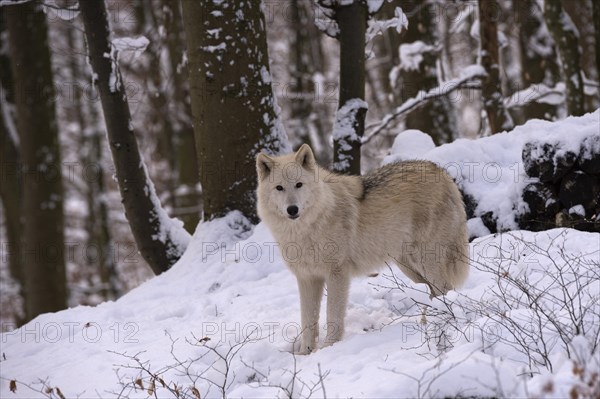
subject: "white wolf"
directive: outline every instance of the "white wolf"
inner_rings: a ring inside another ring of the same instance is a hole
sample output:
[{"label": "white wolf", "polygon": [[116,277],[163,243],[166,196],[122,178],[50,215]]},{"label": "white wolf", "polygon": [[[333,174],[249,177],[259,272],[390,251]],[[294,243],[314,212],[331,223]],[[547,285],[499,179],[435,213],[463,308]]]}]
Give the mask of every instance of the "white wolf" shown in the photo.
[{"label": "white wolf", "polygon": [[261,153],[256,158],[258,177],[257,201],[258,215],[267,225],[278,242],[283,258],[297,279],[300,296],[302,333],[300,352],[306,354],[314,350],[318,334],[319,311],[324,285],[327,284],[327,325],[326,346],[342,339],[351,276],[370,274],[388,262],[395,263],[412,281],[428,284],[434,297],[457,287],[467,278],[469,268],[466,217],[461,195],[456,185],[446,172],[431,162],[415,161],[386,165],[365,176],[351,176],[334,174],[319,167],[309,146],[305,144],[295,153],[273,158]]}]

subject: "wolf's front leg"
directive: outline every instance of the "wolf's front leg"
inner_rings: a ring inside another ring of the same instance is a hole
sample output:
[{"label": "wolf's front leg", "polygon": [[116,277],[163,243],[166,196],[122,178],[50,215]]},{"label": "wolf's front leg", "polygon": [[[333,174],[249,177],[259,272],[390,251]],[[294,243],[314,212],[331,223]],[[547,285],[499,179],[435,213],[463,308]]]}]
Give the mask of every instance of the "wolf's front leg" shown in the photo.
[{"label": "wolf's front leg", "polygon": [[302,333],[301,338],[301,345],[299,354],[310,354],[316,347],[316,340],[318,335],[319,323],[319,315],[321,299],[323,294],[324,280],[319,278],[311,277],[297,277],[300,296]]},{"label": "wolf's front leg", "polygon": [[342,339],[344,332],[344,322],[347,306],[350,283],[350,276],[342,271],[333,271],[327,280],[327,333],[325,343],[326,347]]}]

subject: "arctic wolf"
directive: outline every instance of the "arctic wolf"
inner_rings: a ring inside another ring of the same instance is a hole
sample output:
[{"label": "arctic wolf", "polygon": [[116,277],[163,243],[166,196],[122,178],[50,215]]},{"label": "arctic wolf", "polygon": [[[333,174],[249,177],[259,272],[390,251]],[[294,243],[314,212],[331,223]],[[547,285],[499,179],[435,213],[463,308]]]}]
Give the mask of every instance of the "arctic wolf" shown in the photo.
[{"label": "arctic wolf", "polygon": [[468,276],[468,242],[465,211],[459,189],[445,171],[428,161],[413,161],[386,165],[365,176],[351,176],[334,174],[318,166],[310,147],[305,144],[295,153],[274,158],[260,153],[256,160],[258,176],[257,205],[259,217],[267,224],[278,243],[284,260],[296,277],[300,295],[302,335],[300,353],[307,354],[316,349],[320,306],[325,283],[327,287],[327,329],[325,347],[342,339],[351,276],[370,274],[388,263],[394,263],[414,282],[428,284],[432,296],[441,295],[459,286]]}]

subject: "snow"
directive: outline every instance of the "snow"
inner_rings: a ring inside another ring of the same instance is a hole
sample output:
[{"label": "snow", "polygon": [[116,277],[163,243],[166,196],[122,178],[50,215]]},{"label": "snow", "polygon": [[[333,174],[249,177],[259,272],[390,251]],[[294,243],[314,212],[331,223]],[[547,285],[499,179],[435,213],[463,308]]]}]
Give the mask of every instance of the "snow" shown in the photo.
[{"label": "snow", "polygon": [[557,106],[559,106],[565,102],[565,86],[562,82],[557,84],[553,89],[543,84],[535,84],[523,90],[518,91],[514,93],[509,97],[505,99],[505,105],[507,108],[511,108],[525,105],[534,102],[547,104]]},{"label": "snow", "polygon": [[[396,7],[394,13],[394,17],[386,20],[378,20],[370,18],[368,21],[368,26],[366,34],[366,43],[369,43],[374,37],[378,35],[382,35],[385,30],[392,28],[394,28],[399,35],[402,31],[408,28],[408,19],[401,8],[402,7]],[[371,4],[369,1],[369,5]]]},{"label": "snow", "polygon": [[423,60],[424,54],[436,51],[436,46],[428,45],[421,41],[416,41],[412,43],[401,44],[399,48],[400,69],[406,71],[418,71]]},{"label": "snow", "polygon": [[469,238],[476,237],[482,237],[490,234],[489,230],[484,224],[481,218],[477,216],[477,218],[468,219],[467,224]]},{"label": "snow", "polygon": [[[332,139],[338,143],[342,151],[349,151],[352,147],[352,143],[356,142],[360,142],[361,138],[356,133],[354,125],[356,121],[357,112],[362,109],[368,110],[368,105],[363,99],[355,98],[345,102],[337,111],[332,133]],[[339,161],[333,166],[333,170],[342,170],[347,168],[349,160],[342,157],[340,157]]]},{"label": "snow", "polygon": [[119,59],[121,52],[133,52],[132,58],[137,58],[145,51],[150,41],[145,36],[139,36],[137,37],[126,37],[112,38],[110,39],[111,47],[111,53],[104,53],[103,56],[111,61],[111,72],[109,76],[109,89],[111,93],[114,93],[121,88],[121,75],[119,71]]},{"label": "snow", "polygon": [[43,10],[47,15],[49,21],[53,21],[58,18],[64,21],[70,21],[75,19],[79,14],[79,10],[75,7],[66,7],[63,5],[58,5],[55,0],[46,0],[43,4]]},{"label": "snow", "polygon": [[[568,152],[579,154],[584,140],[599,136],[600,109],[581,117],[570,117],[557,123],[539,120],[532,120],[523,125],[516,127],[513,131],[500,133],[476,140],[460,139],[433,149],[423,154],[415,152],[412,158],[409,151],[404,151],[402,147],[412,148],[408,139],[396,148],[399,152],[398,159],[425,159],[436,163],[452,176],[464,193],[473,197],[478,205],[475,211],[477,217],[490,210],[498,219],[499,229],[513,230],[518,228],[516,218],[528,208],[521,196],[524,186],[536,180],[527,176],[524,170],[522,159],[522,150],[526,143],[537,141],[553,145],[557,149],[556,158]],[[394,162],[397,154],[393,150],[383,163]]]},{"label": "snow", "polygon": [[[481,79],[487,75],[484,68],[480,65],[475,64],[465,67],[462,71],[459,78],[441,82],[439,86],[431,89],[427,92],[421,91],[416,96],[406,100],[404,103],[396,108],[390,113],[384,116],[379,124],[373,127],[369,134],[362,138],[363,144],[367,143],[380,133],[396,118],[416,107],[426,103],[426,101],[446,95],[456,89],[476,79]],[[395,73],[393,68],[390,77],[392,87],[395,87],[395,77],[397,77],[397,67]]]},{"label": "snow", "polygon": [[575,205],[568,210],[569,215],[577,215],[583,217],[585,217],[586,213],[584,208],[583,205]]},{"label": "snow", "polygon": [[383,6],[384,0],[369,0],[371,1],[367,1],[368,10],[369,14],[374,14],[378,12],[381,8]]},{"label": "snow", "polygon": [[422,156],[426,153],[434,149],[435,145],[431,136],[416,129],[408,129],[397,135],[390,151],[391,155],[386,157],[383,162],[384,164],[409,160],[418,158]]},{"label": "snow", "polygon": [[[423,286],[411,282],[394,269],[383,269],[379,276],[355,279],[350,292],[345,339],[305,357],[290,353],[299,331],[299,300],[294,277],[282,262],[276,243],[263,223],[251,230],[240,213],[234,212],[222,219],[200,224],[186,253],[173,268],[138,287],[115,302],[107,302],[95,307],[81,306],[56,313],[41,315],[23,327],[1,335],[2,347],[0,397],[19,398],[40,396],[22,384],[41,389],[40,379],[67,397],[116,397],[119,392],[128,397],[147,398],[152,379],[140,369],[135,359],[157,376],[154,386],[158,397],[171,397],[160,381],[172,388],[176,385],[188,397],[194,397],[194,388],[205,398],[224,396],[219,387],[224,384],[226,397],[307,397],[312,388],[314,397],[372,397],[435,397],[476,396],[515,397],[566,396],[574,385],[584,390],[574,366],[578,365],[586,377],[599,368],[598,346],[592,354],[591,346],[596,338],[599,288],[597,282],[599,235],[563,229],[538,233],[518,232],[481,238],[470,244],[471,274],[463,289],[431,301]],[[589,309],[578,320],[586,333],[563,340],[553,325],[545,322],[539,331],[535,329],[538,314],[518,288],[518,283],[535,283],[540,302],[565,331],[572,322],[566,309]],[[530,338],[540,340],[521,347],[508,328],[531,327]],[[565,306],[556,276],[562,271],[573,306]],[[536,354],[543,341],[550,367]],[[9,392],[9,380],[17,380],[15,394]],[[437,342],[442,331],[446,331],[443,348]],[[551,393],[545,391],[549,381],[554,383]]]},{"label": "snow", "polygon": [[217,45],[215,45],[203,46],[202,48],[205,52],[212,53],[219,52],[223,52],[225,51],[227,47],[226,43],[222,42]]},{"label": "snow", "polygon": [[117,52],[128,51],[133,52],[133,58],[139,57],[147,48],[150,42],[145,36],[139,36],[135,37],[121,37],[112,39],[113,53],[116,49]]},{"label": "snow", "polygon": [[[145,195],[149,197],[154,209],[151,222],[155,219],[158,219],[159,232],[151,238],[162,243],[172,242],[173,247],[168,248],[169,254],[169,258],[176,258],[184,253],[191,240],[191,235],[183,228],[184,224],[180,219],[170,217],[162,206],[157,194],[152,180],[148,178],[145,188]],[[140,167],[144,169],[145,176],[150,176],[143,160],[141,160]]]}]

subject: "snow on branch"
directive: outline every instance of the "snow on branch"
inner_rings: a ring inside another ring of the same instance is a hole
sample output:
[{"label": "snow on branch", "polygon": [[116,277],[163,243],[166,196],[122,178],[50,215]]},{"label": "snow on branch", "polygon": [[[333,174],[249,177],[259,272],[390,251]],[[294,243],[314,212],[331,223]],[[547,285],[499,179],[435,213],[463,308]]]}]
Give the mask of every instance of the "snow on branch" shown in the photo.
[{"label": "snow on branch", "polygon": [[[333,38],[338,38],[340,33],[339,27],[336,18],[336,10],[340,7],[349,6],[357,2],[365,2],[369,17],[379,12],[386,0],[316,0],[315,3],[317,13],[315,17],[314,23],[320,31]],[[373,21],[369,18],[366,40],[367,43],[387,29],[394,27],[399,33],[408,26],[408,20],[400,7],[397,7],[393,18],[387,20]],[[327,18],[319,18],[317,15],[323,15]]]},{"label": "snow on branch", "polygon": [[390,113],[385,116],[379,123],[369,126],[370,134],[362,139],[362,144],[366,144],[388,127],[391,122],[400,117],[426,104],[430,101],[437,98],[445,96],[454,91],[465,88],[480,88],[479,81],[487,76],[481,65],[471,65],[465,69],[460,78],[447,81],[442,83],[438,86],[426,92],[420,91],[417,96],[409,99]]},{"label": "snow on branch", "polygon": [[394,17],[390,19],[380,20],[369,19],[368,24],[366,35],[366,44],[373,40],[377,35],[382,35],[387,29],[394,28],[399,35],[403,30],[408,29],[408,18],[404,13],[401,7],[396,7],[394,13]]},{"label": "snow on branch", "polygon": [[543,84],[534,84],[523,90],[514,93],[508,98],[504,99],[505,107],[510,108],[520,107],[535,102],[558,106],[565,102],[565,87],[564,83],[558,83],[553,89]]}]

